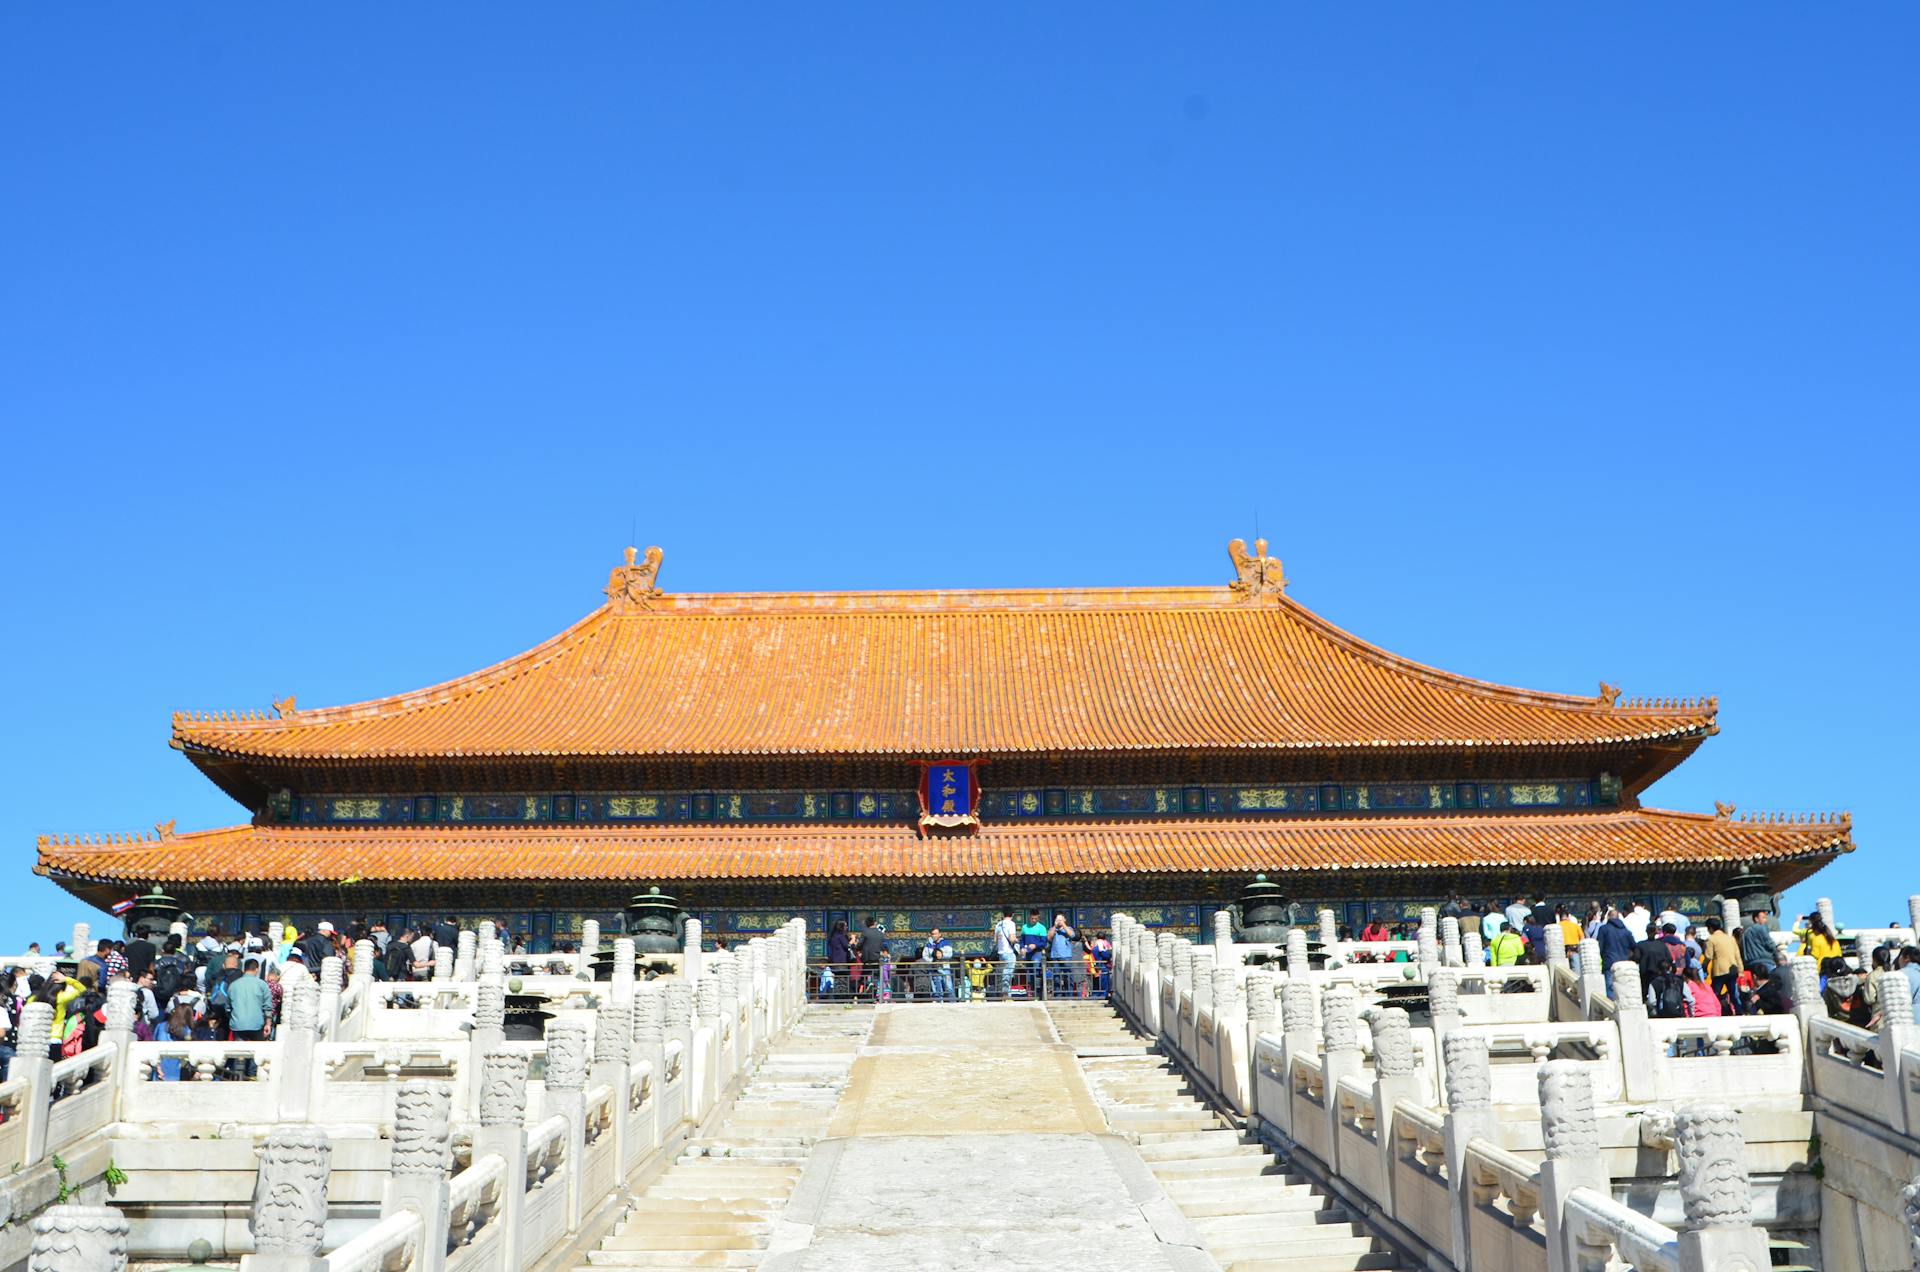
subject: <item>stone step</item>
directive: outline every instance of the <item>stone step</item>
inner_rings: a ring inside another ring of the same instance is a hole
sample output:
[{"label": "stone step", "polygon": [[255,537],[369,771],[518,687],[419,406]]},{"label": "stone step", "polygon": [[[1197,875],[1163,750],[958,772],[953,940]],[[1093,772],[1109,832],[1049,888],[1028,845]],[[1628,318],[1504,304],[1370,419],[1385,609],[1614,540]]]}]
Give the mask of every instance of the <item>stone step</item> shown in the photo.
[{"label": "stone step", "polygon": [[1250,1213],[1265,1210],[1315,1208],[1327,1204],[1328,1198],[1303,1179],[1279,1174],[1271,1174],[1230,1179],[1161,1179],[1163,1192],[1189,1215]]},{"label": "stone step", "polygon": [[1218,1237],[1238,1240],[1257,1239],[1277,1234],[1326,1227],[1348,1231],[1350,1235],[1360,1235],[1361,1231],[1343,1207],[1326,1205],[1315,1209],[1280,1210],[1216,1215],[1189,1216],[1195,1227],[1213,1244]]},{"label": "stone step", "polygon": [[651,1221],[654,1216],[696,1216],[702,1221],[756,1222],[778,1213],[785,1205],[784,1200],[751,1199],[744,1201],[733,1199],[709,1198],[705,1199],[655,1198],[642,1194],[629,1203],[626,1218],[630,1221]]},{"label": "stone step", "polygon": [[750,1215],[740,1218],[729,1218],[705,1215],[700,1212],[692,1212],[700,1217],[691,1218],[671,1216],[663,1212],[634,1219],[625,1219],[616,1228],[609,1241],[615,1238],[630,1238],[641,1244],[654,1235],[718,1235],[763,1234],[771,1231],[773,1222],[770,1216]]},{"label": "stone step", "polygon": [[765,1250],[721,1251],[651,1251],[595,1250],[588,1253],[589,1265],[649,1269],[722,1268],[757,1268],[765,1259]]},{"label": "stone step", "polygon": [[752,1250],[765,1248],[765,1237],[755,1232],[745,1231],[714,1233],[676,1233],[649,1229],[616,1234],[605,1239],[600,1248],[604,1250],[626,1249],[668,1251],[733,1250]]},{"label": "stone step", "polygon": [[1137,1144],[1136,1151],[1143,1160],[1154,1162],[1228,1156],[1244,1151],[1265,1152],[1255,1143],[1236,1130],[1222,1128],[1151,1142]]},{"label": "stone step", "polygon": [[1279,1173],[1284,1169],[1268,1154],[1255,1149],[1240,1155],[1207,1157],[1164,1161],[1151,1161],[1146,1164],[1161,1181],[1203,1179],[1213,1180],[1256,1177]]},{"label": "stone step", "polygon": [[1372,1272],[1376,1270],[1397,1268],[1401,1266],[1397,1256],[1389,1252],[1374,1251],[1354,1254],[1343,1252],[1312,1252],[1280,1257],[1255,1257],[1231,1261],[1216,1258],[1227,1272]]}]

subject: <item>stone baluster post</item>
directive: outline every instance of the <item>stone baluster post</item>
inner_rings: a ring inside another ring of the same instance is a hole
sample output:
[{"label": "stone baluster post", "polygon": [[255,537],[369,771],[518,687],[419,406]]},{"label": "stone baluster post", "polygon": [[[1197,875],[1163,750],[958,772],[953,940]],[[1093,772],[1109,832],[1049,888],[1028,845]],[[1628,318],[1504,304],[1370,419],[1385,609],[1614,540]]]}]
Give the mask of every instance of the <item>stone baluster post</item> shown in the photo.
[{"label": "stone baluster post", "polygon": [[655,982],[640,981],[636,984],[632,1010],[632,1044],[630,1058],[644,1060],[648,1066],[653,1100],[644,1116],[653,1119],[651,1127],[643,1132],[651,1144],[661,1143],[668,1128],[660,1125],[660,1099],[665,1081],[665,1069],[663,1049],[665,1037],[662,992]]},{"label": "stone baluster post", "polygon": [[1568,955],[1565,943],[1565,935],[1557,920],[1551,920],[1543,927],[1544,939],[1544,950],[1543,961],[1549,969],[1568,967]]},{"label": "stone baluster post", "polygon": [[1825,1008],[1821,996],[1818,960],[1808,955],[1796,955],[1787,960],[1786,972],[1789,977],[1790,1007],[1798,1022],[1804,1051],[1809,1052],[1808,1025],[1813,1018],[1825,1018]]},{"label": "stone baluster post", "polygon": [[581,1020],[555,1020],[546,1026],[547,1062],[545,1076],[545,1108],[549,1116],[557,1115],[567,1118],[568,1130],[565,1158],[568,1163],[568,1231],[577,1231],[588,1199],[583,1198],[580,1185],[584,1169],[585,1133],[585,1087],[587,1075],[588,1025]]},{"label": "stone baluster post", "polygon": [[1136,969],[1134,977],[1133,998],[1128,1005],[1128,1013],[1139,1028],[1150,1037],[1159,1038],[1165,1027],[1161,1007],[1161,954],[1159,942],[1154,935],[1142,930],[1137,937]]},{"label": "stone baluster post", "polygon": [[1441,965],[1440,949],[1435,932],[1423,927],[1416,933],[1416,955],[1418,966],[1428,974]]},{"label": "stone baluster post", "polygon": [[1915,942],[1920,942],[1920,894],[1912,894],[1908,899],[1910,931]]},{"label": "stone baluster post", "polygon": [[281,1122],[302,1123],[311,1119],[322,994],[315,982],[309,978],[283,987],[283,1019],[275,1035],[281,1046],[277,1065],[273,1073],[278,1117]]},{"label": "stone baluster post", "polygon": [[1341,1078],[1361,1074],[1365,1062],[1359,1046],[1357,1029],[1358,999],[1354,988],[1343,985],[1328,990],[1321,996],[1323,1053],[1322,1065],[1327,1121],[1326,1131],[1331,1170],[1339,1171],[1339,1114],[1338,1086]]},{"label": "stone baluster post", "polygon": [[[692,1119],[694,1092],[694,1059],[692,1039],[693,1017],[693,986],[682,978],[676,977],[661,982],[665,1042],[677,1040],[680,1044],[682,1079],[684,1083],[684,1116]],[[662,1125],[663,1136],[673,1128]]]},{"label": "stone baluster post", "polygon": [[110,983],[107,987],[104,1024],[99,1041],[116,1049],[116,1072],[123,1074],[131,1058],[130,1045],[134,1038],[134,1031],[138,1009],[136,1005],[137,989],[133,983],[123,978]]},{"label": "stone baluster post", "polygon": [[1473,1202],[1465,1165],[1468,1143],[1477,1138],[1500,1143],[1498,1121],[1492,1103],[1489,1045],[1486,1036],[1455,1032],[1442,1039],[1447,1107],[1444,1134],[1444,1150],[1453,1211],[1451,1256],[1454,1269],[1464,1272],[1471,1266],[1469,1223]]},{"label": "stone baluster post", "polygon": [[1439,931],[1438,922],[1438,911],[1436,907],[1427,906],[1420,909],[1418,921],[1418,930],[1434,934],[1437,940]]},{"label": "stone baluster post", "polygon": [[[766,974],[766,961],[769,944],[764,938],[752,938],[747,943],[744,955],[742,982],[742,992],[747,1004],[748,1036],[746,1044],[748,1054],[757,1060],[763,1052],[772,1033],[771,1017]],[[964,966],[956,966],[954,972],[956,979],[965,975]]]},{"label": "stone baluster post", "polygon": [[1285,961],[1287,973],[1290,978],[1305,977],[1311,972],[1311,964],[1308,949],[1308,936],[1304,929],[1299,927],[1289,927],[1285,943]]},{"label": "stone baluster post", "polygon": [[1286,1136],[1293,1138],[1292,1065],[1295,1057],[1315,1055],[1317,1038],[1315,994],[1310,979],[1289,977],[1280,988],[1283,1042],[1281,1067],[1282,1081],[1281,1106],[1277,1109],[1263,1109],[1262,1116],[1279,1126]]},{"label": "stone baluster post", "polygon": [[1820,896],[1816,901],[1816,911],[1836,937],[1839,935],[1840,929],[1836,919],[1834,907],[1830,898]]},{"label": "stone baluster post", "polygon": [[681,975],[691,985],[697,985],[702,969],[702,927],[699,920],[689,917],[683,924],[683,950]]},{"label": "stone baluster post", "polygon": [[1464,964],[1464,953],[1462,943],[1462,933],[1459,918],[1449,915],[1441,918],[1439,922],[1443,962],[1445,966],[1458,968]]},{"label": "stone baluster post", "polygon": [[476,925],[476,932],[477,946],[483,946],[488,940],[495,939],[498,935],[498,930],[494,922],[490,919],[482,919]]},{"label": "stone baluster post", "polygon": [[[626,1177],[627,1144],[634,1131],[628,1124],[631,1099],[630,1055],[632,1044],[633,1008],[630,1002],[602,1002],[597,1015],[593,1044],[591,1077],[594,1085],[605,1084],[613,1089],[612,1130],[614,1137],[614,1175],[616,1184],[623,1184]],[[587,1198],[583,1204],[588,1209],[598,1204],[599,1198]]]},{"label": "stone baluster post", "polygon": [[455,952],[455,962],[454,979],[462,981],[470,981],[474,979],[477,971],[477,933],[470,929],[462,929],[458,931]]},{"label": "stone baluster post", "polygon": [[76,959],[83,958],[93,952],[88,944],[90,937],[90,925],[85,921],[75,923],[72,928],[68,948],[69,957]]},{"label": "stone baluster post", "polygon": [[54,1205],[33,1219],[31,1250],[27,1265],[29,1272],[127,1272],[130,1223],[120,1211],[108,1206]]},{"label": "stone baluster post", "polygon": [[358,984],[375,980],[378,949],[374,940],[363,938],[353,944],[352,953],[351,979]]},{"label": "stone baluster post", "polygon": [[1274,1033],[1278,1014],[1277,997],[1281,979],[1271,971],[1253,970],[1248,973],[1244,986],[1247,1019],[1252,1037],[1256,1039],[1261,1033]]},{"label": "stone baluster post", "polygon": [[1478,930],[1467,930],[1462,934],[1462,965],[1471,969],[1483,967],[1485,963],[1482,936]]},{"label": "stone baluster post", "polygon": [[1721,902],[1721,916],[1724,930],[1730,934],[1736,934],[1742,925],[1742,919],[1738,900],[1731,898],[1723,898]]},{"label": "stone baluster post", "polygon": [[26,1090],[22,1101],[26,1122],[22,1165],[39,1162],[45,1157],[52,1091],[50,1049],[54,1006],[43,1002],[29,1002],[21,1009],[17,1031],[17,1052],[9,1067],[8,1077],[26,1082]]},{"label": "stone baluster post", "polygon": [[271,1130],[263,1143],[249,1219],[254,1251],[241,1260],[241,1272],[323,1272],[327,1265],[321,1254],[328,1215],[328,1184],[331,1165],[331,1143],[324,1129],[314,1125],[282,1125]]},{"label": "stone baluster post", "polygon": [[169,924],[169,935],[179,937],[183,951],[188,949],[191,944],[190,938],[191,934],[187,923],[177,920]]},{"label": "stone baluster post", "polygon": [[433,949],[433,965],[432,980],[436,982],[452,981],[454,972],[454,949],[436,945]]},{"label": "stone baluster post", "polygon": [[275,920],[268,923],[266,932],[267,952],[269,956],[276,956],[285,934],[285,923]]},{"label": "stone baluster post", "polygon": [[582,934],[576,959],[576,974],[591,977],[593,973],[592,960],[599,951],[601,937],[599,921],[587,918],[582,924]]},{"label": "stone baluster post", "polygon": [[472,1027],[469,1036],[465,1070],[469,1076],[466,1097],[465,1113],[469,1116],[475,1116],[485,1095],[480,1083],[484,1059],[489,1053],[500,1049],[504,1042],[505,992],[503,983],[482,978],[475,983]]},{"label": "stone baluster post", "polygon": [[336,956],[323,957],[317,976],[319,1033],[322,1039],[333,1040],[338,1032],[340,1005],[345,985],[345,968],[342,960]]},{"label": "stone baluster post", "polygon": [[719,991],[719,1042],[727,1069],[720,1074],[716,1089],[724,1087],[738,1069],[744,1058],[740,1027],[739,969],[737,957],[730,953],[716,955],[712,961]]},{"label": "stone baluster post", "polygon": [[1428,980],[1429,1012],[1432,1027],[1437,1038],[1442,1039],[1462,1025],[1458,983],[1458,972],[1444,968],[1434,972]]},{"label": "stone baluster post", "polygon": [[1338,931],[1335,913],[1330,909],[1322,908],[1317,913],[1318,930],[1321,944],[1325,953],[1331,958],[1335,952],[1334,947],[1338,939]]},{"label": "stone baluster post", "polygon": [[497,936],[483,940],[478,948],[479,974],[482,978],[504,984],[506,970],[506,951],[504,943]]},{"label": "stone baluster post", "polygon": [[630,937],[622,936],[614,940],[613,947],[614,956],[611,986],[611,996],[615,1002],[632,1003],[637,961],[634,940]]},{"label": "stone baluster post", "polygon": [[1620,1036],[1620,1054],[1625,1098],[1630,1101],[1652,1101],[1655,1097],[1655,1050],[1650,1030],[1648,1011],[1638,965],[1622,959],[1612,967],[1616,1025]]},{"label": "stone baluster post", "polygon": [[1385,1181],[1390,1214],[1397,1146],[1393,1129],[1393,1112],[1395,1101],[1408,1098],[1422,1104],[1426,1102],[1417,1070],[1408,1014],[1402,1009],[1389,1007],[1376,1012],[1372,1019],[1374,1054],[1373,1110],[1376,1141],[1380,1157],[1381,1178]]},{"label": "stone baluster post", "polygon": [[688,1089],[695,1094],[690,1099],[689,1117],[698,1123],[714,1107],[725,1078],[720,1072],[722,1031],[720,989],[717,970],[703,957],[701,977],[693,986],[695,1018],[695,1084]]},{"label": "stone baluster post", "polygon": [[1685,1226],[1679,1235],[1682,1272],[1763,1272],[1772,1265],[1765,1231],[1754,1226],[1745,1146],[1737,1112],[1723,1105],[1696,1105],[1676,1111],[1675,1135]]},{"label": "stone baluster post", "polygon": [[1604,1196],[1611,1196],[1609,1175],[1601,1151],[1589,1070],[1580,1061],[1549,1061],[1537,1070],[1545,1158],[1540,1169],[1540,1213],[1545,1223],[1549,1272],[1585,1272],[1576,1260],[1576,1239],[1567,1227],[1565,1210],[1568,1197],[1575,1188],[1589,1188]]},{"label": "stone baluster post", "polygon": [[1902,972],[1874,972],[1881,1012],[1880,1045],[1874,1048],[1882,1059],[1884,1078],[1880,1086],[1885,1103],[1882,1116],[1892,1128],[1910,1133],[1920,1129],[1907,1124],[1905,1094],[1909,1085],[1910,1066],[1906,1062],[1905,1053],[1908,1048],[1920,1046],[1920,1030],[1915,1023],[1909,983]]},{"label": "stone baluster post", "polygon": [[1217,963],[1226,961],[1225,951],[1230,949],[1233,943],[1233,934],[1232,915],[1228,910],[1222,909],[1215,912],[1212,917],[1212,943],[1215,948]]},{"label": "stone baluster post", "polygon": [[[1252,1060],[1245,991],[1240,984],[1235,966],[1215,966],[1211,974],[1211,997],[1216,1071],[1210,1077],[1216,1088],[1232,1107],[1244,1114],[1251,1112]],[[1227,956],[1232,957],[1230,945]]]},{"label": "stone baluster post", "polygon": [[1594,1018],[1593,1003],[1598,999],[1607,997],[1607,988],[1598,943],[1594,938],[1583,938],[1578,945],[1581,1002],[1584,1017],[1589,1020]]},{"label": "stone baluster post", "polygon": [[446,1237],[450,1216],[449,1179],[452,1164],[451,1143],[452,1089],[447,1083],[411,1080],[401,1083],[396,1095],[390,1168],[382,1192],[381,1217],[386,1218],[408,1209],[422,1217],[422,1237],[413,1267],[416,1272],[444,1272],[447,1249]]},{"label": "stone baluster post", "polygon": [[482,1053],[479,1069],[478,1125],[473,1133],[473,1161],[479,1161],[488,1156],[500,1156],[504,1165],[500,1219],[503,1241],[501,1266],[509,1269],[523,1267],[521,1214],[526,1190],[527,1150],[525,1127],[529,1057],[526,1052],[497,1049]]},{"label": "stone baluster post", "polygon": [[1193,979],[1193,948],[1191,942],[1178,937],[1172,944],[1172,961],[1171,965],[1175,1007],[1177,1012],[1181,1000],[1192,991]]},{"label": "stone baluster post", "polygon": [[[1193,1019],[1196,1029],[1203,1013],[1211,1014],[1213,999],[1213,977],[1215,948],[1210,945],[1194,944],[1191,948],[1191,968]],[[1197,1031],[1194,1039],[1197,1043]]]}]

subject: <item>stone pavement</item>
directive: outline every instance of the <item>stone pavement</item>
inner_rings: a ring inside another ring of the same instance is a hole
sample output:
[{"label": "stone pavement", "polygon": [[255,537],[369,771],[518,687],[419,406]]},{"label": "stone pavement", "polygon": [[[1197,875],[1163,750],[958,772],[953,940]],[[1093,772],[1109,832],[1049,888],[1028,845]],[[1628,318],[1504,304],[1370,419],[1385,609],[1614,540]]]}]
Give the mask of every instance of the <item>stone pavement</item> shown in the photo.
[{"label": "stone pavement", "polygon": [[1011,1004],[885,1006],[855,1066],[827,1139],[818,1144],[769,1243],[768,1272],[839,1272],[862,1267],[968,1269],[1166,1270],[1192,1272],[1216,1266],[1131,1144],[1109,1133],[1069,1047],[1062,1046],[1043,1007]]}]

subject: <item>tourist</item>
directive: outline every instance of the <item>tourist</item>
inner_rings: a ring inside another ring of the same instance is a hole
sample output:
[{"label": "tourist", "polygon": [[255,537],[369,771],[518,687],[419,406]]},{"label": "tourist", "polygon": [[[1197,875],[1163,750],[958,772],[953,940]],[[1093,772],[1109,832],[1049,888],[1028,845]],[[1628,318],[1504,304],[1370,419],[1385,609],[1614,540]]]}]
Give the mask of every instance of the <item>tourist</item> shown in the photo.
[{"label": "tourist", "polygon": [[1570,955],[1575,951],[1586,933],[1582,925],[1572,917],[1570,906],[1561,904],[1556,907],[1555,920],[1561,929],[1564,947]]},{"label": "tourist", "polygon": [[1715,1018],[1728,1014],[1720,997],[1708,980],[1702,968],[1696,964],[1688,967],[1685,978],[1686,1004],[1686,1015],[1697,1018]]},{"label": "tourist", "polygon": [[1874,1014],[1861,987],[1861,978],[1856,970],[1844,957],[1832,956],[1821,965],[1821,973],[1825,983],[1822,996],[1827,1016],[1863,1029],[1869,1027]]},{"label": "tourist", "polygon": [[[16,1053],[19,1004],[16,998],[16,972],[10,968],[0,970],[0,1082],[7,1082],[13,1057]],[[32,948],[28,953],[37,953],[37,948]]]},{"label": "tourist", "polygon": [[1606,917],[1596,930],[1594,938],[1598,946],[1608,994],[1612,994],[1613,968],[1616,963],[1633,960],[1635,943],[1620,911],[1615,907],[1609,907]]},{"label": "tourist", "polygon": [[413,945],[414,931],[410,926],[402,929],[397,939],[391,940],[384,961],[388,980],[394,982],[405,982],[413,980]]},{"label": "tourist", "polygon": [[1644,992],[1653,1015],[1662,1018],[1677,1018],[1685,1013],[1685,991],[1681,976],[1684,954],[1684,946],[1680,960],[1675,958],[1675,946],[1664,939],[1671,933],[1656,933],[1635,944],[1631,958],[1640,969]]},{"label": "tourist", "polygon": [[1662,929],[1668,925],[1672,925],[1676,932],[1685,932],[1689,925],[1689,919],[1670,905],[1657,916],[1653,926]]},{"label": "tourist", "polygon": [[[153,1040],[162,1042],[189,1041],[193,1038],[194,1015],[194,1000],[199,997],[191,991],[185,991],[178,998],[164,1017],[156,1024]],[[184,1077],[192,1078],[193,1071],[188,1067],[184,1073],[180,1057],[163,1055],[154,1073],[154,1080],[179,1081]]]},{"label": "tourist", "polygon": [[1036,998],[1044,993],[1045,958],[1049,935],[1038,909],[1030,909],[1027,923],[1021,927],[1021,956],[1027,967],[1027,993]]},{"label": "tourist", "polygon": [[260,957],[247,957],[240,978],[227,987],[228,1029],[233,1040],[264,1041],[267,1037],[272,1006],[272,991],[260,974],[262,965]]},{"label": "tourist", "polygon": [[1794,929],[1793,935],[1800,940],[1802,954],[1812,957],[1824,968],[1830,959],[1844,958],[1844,950],[1838,936],[1819,913],[1802,915],[1801,925]]},{"label": "tourist", "polygon": [[[383,959],[390,943],[390,934],[386,924],[380,920],[374,920],[370,925],[368,938],[374,943],[376,955]],[[505,931],[504,926],[496,925],[499,929],[500,933],[504,935]]]},{"label": "tourist", "polygon": [[927,964],[932,997],[935,1002],[952,1001],[954,996],[951,966],[952,946],[943,936],[940,928],[934,927],[930,932],[921,952],[921,960]]},{"label": "tourist", "polygon": [[1107,998],[1110,993],[1111,971],[1113,948],[1107,936],[1090,937],[1083,933],[1082,940],[1088,951],[1088,966],[1093,998]]},{"label": "tourist", "polygon": [[1077,932],[1068,924],[1064,914],[1055,914],[1047,940],[1047,959],[1052,968],[1054,980],[1048,987],[1048,993],[1079,997],[1084,976],[1084,965],[1076,955]]},{"label": "tourist", "polygon": [[433,934],[423,926],[416,929],[414,938],[410,945],[412,956],[410,980],[422,981],[432,979],[435,965],[435,942]]},{"label": "tourist", "polygon": [[[976,1001],[986,1001],[988,997],[987,987],[990,969],[989,963],[983,955],[976,953],[968,960],[966,974],[962,982],[963,986],[970,986],[972,998]],[[1001,985],[1002,998],[1006,995],[1006,985]]]},{"label": "tourist", "polygon": [[852,981],[850,975],[850,966],[852,959],[851,941],[845,919],[835,919],[826,942],[827,971],[832,985],[831,995],[834,1000],[845,1000],[852,992]]},{"label": "tourist", "polygon": [[1777,964],[1765,963],[1756,966],[1749,962],[1746,968],[1754,983],[1749,995],[1746,1014],[1768,1015],[1789,1013],[1792,1007],[1783,978],[1777,974]]},{"label": "tourist", "polygon": [[849,969],[852,995],[856,1000],[860,998],[870,978],[868,974],[869,969],[864,950],[864,935],[860,933],[851,933],[849,939],[850,960]]},{"label": "tourist", "polygon": [[1760,967],[1771,969],[1778,963],[1778,953],[1769,930],[1769,913],[1764,909],[1757,909],[1749,916],[1750,922],[1742,927],[1739,939],[1741,956],[1746,970],[1758,980]]},{"label": "tourist", "polygon": [[1521,963],[1526,957],[1527,945],[1523,936],[1512,928],[1503,925],[1488,945],[1487,950],[1490,964],[1495,967],[1507,967]]},{"label": "tourist", "polygon": [[1523,897],[1517,896],[1503,909],[1504,927],[1524,933],[1525,928],[1531,916],[1531,908]]},{"label": "tourist", "polygon": [[459,928],[456,918],[451,914],[446,914],[432,930],[431,939],[433,945],[450,949],[457,949]]},{"label": "tourist", "polygon": [[1710,984],[1725,1006],[1727,1014],[1740,1014],[1743,1004],[1738,991],[1739,978],[1744,969],[1738,943],[1725,929],[1724,921],[1718,916],[1710,916],[1707,921],[1708,936],[1703,953],[1704,970]]},{"label": "tourist", "polygon": [[1481,919],[1481,933],[1484,945],[1490,950],[1494,939],[1507,924],[1505,916],[1498,900],[1488,902]]},{"label": "tourist", "polygon": [[999,969],[998,997],[1004,1000],[1011,997],[1017,954],[1018,931],[1011,907],[1002,909],[1002,916],[993,929],[993,950]]},{"label": "tourist", "polygon": [[177,933],[170,932],[155,963],[155,994],[163,1012],[170,1009],[174,995],[194,984],[194,967],[183,950],[182,937]]},{"label": "tourist", "polygon": [[877,974],[882,955],[887,949],[887,934],[875,915],[871,913],[866,915],[862,935],[862,961],[869,971]]},{"label": "tourist", "polygon": [[1646,904],[1636,899],[1629,910],[1622,915],[1622,921],[1636,944],[1649,939],[1652,916]]},{"label": "tourist", "polygon": [[877,967],[875,1001],[890,1002],[893,996],[892,989],[894,967],[890,948],[882,944]]},{"label": "tourist", "polygon": [[1894,967],[1905,977],[1911,992],[1911,998],[1916,1008],[1916,1018],[1920,1018],[1920,944],[1909,944],[1899,949],[1894,959]]},{"label": "tourist", "polygon": [[1522,932],[1527,948],[1526,961],[1531,964],[1539,965],[1545,962],[1545,939],[1546,925],[1552,921],[1544,906],[1538,906],[1530,912],[1522,928]]},{"label": "tourist", "polygon": [[159,951],[152,941],[141,935],[137,935],[123,945],[123,954],[126,964],[126,976],[138,984],[147,969],[152,966],[158,955]]},{"label": "tourist", "polygon": [[156,993],[156,970],[150,963],[135,980],[136,990],[135,1004],[136,1008],[135,1034],[142,1040],[151,1040],[154,1028],[162,1017],[161,1001]]}]

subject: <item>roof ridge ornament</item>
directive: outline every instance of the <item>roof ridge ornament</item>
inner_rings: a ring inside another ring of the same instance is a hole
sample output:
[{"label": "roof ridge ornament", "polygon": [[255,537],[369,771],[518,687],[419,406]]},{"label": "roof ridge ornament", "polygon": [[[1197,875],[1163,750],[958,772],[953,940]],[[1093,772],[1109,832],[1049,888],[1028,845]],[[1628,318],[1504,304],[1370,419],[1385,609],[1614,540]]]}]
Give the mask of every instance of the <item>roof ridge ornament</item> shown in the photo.
[{"label": "roof ridge ornament", "polygon": [[284,720],[292,718],[296,713],[296,695],[291,694],[282,699],[271,702],[272,708],[278,718]]},{"label": "roof ridge ornament", "polygon": [[1738,807],[1733,803],[1716,800],[1714,802],[1716,820],[1732,820]]},{"label": "roof ridge ornament", "polygon": [[663,594],[655,584],[663,561],[663,551],[657,546],[649,546],[637,564],[638,549],[630,545],[625,550],[625,565],[612,570],[606,592],[610,606],[616,614],[648,609],[652,602]]},{"label": "roof ridge ornament", "polygon": [[1270,596],[1277,597],[1284,593],[1286,584],[1281,562],[1277,557],[1268,557],[1268,541],[1263,538],[1255,538],[1255,555],[1247,553],[1245,539],[1235,538],[1229,542],[1228,549],[1237,577],[1230,585],[1230,590],[1243,599],[1253,599]]},{"label": "roof ridge ornament", "polygon": [[1618,702],[1622,691],[1620,686],[1602,680],[1599,685],[1598,699],[1604,707],[1614,707]]}]

